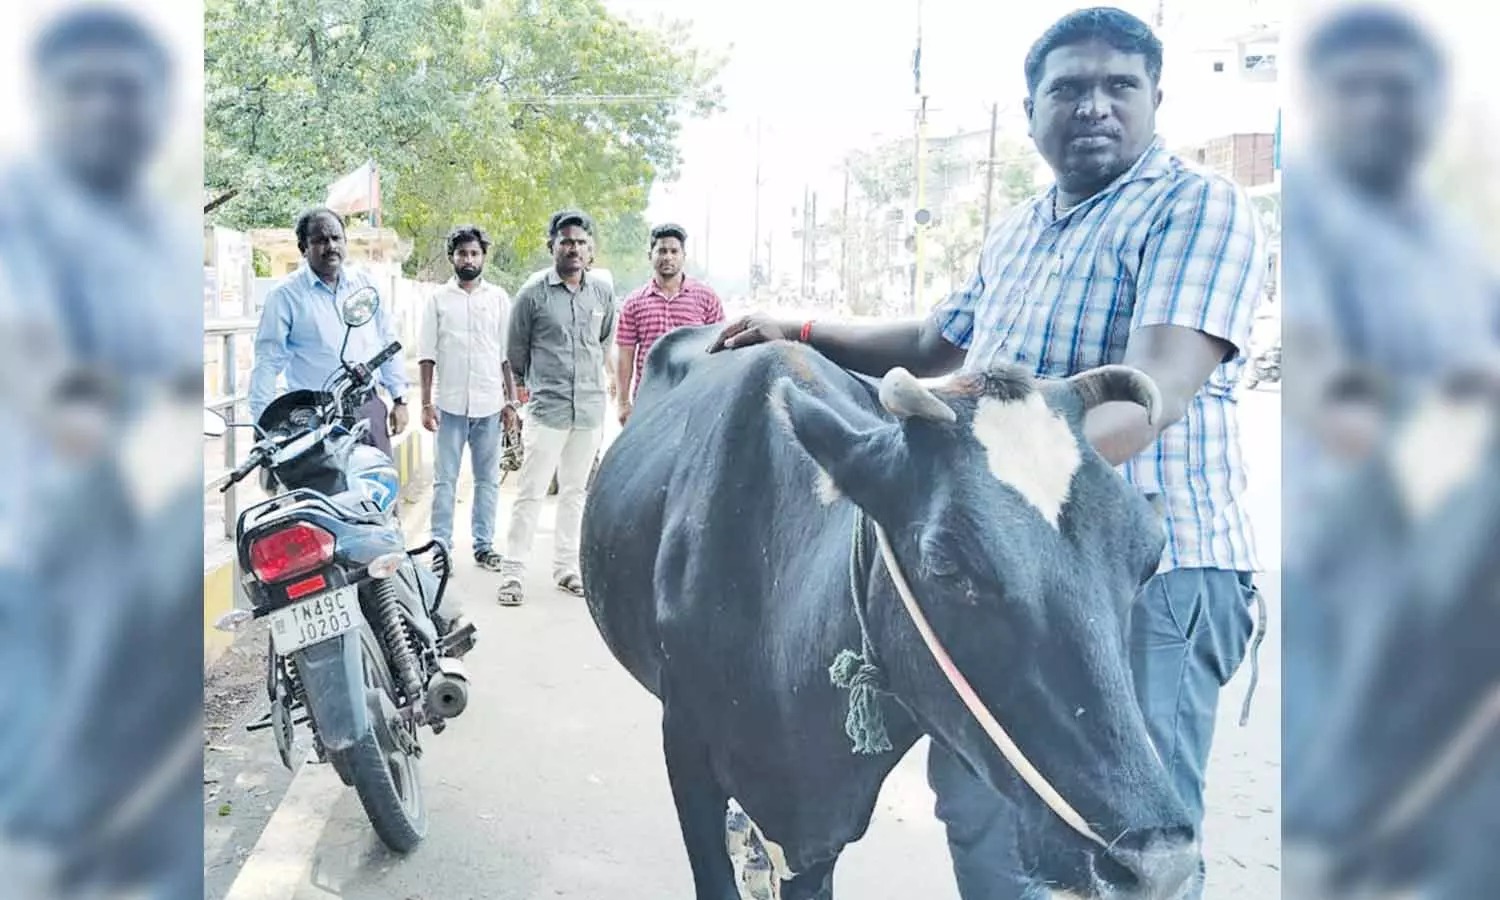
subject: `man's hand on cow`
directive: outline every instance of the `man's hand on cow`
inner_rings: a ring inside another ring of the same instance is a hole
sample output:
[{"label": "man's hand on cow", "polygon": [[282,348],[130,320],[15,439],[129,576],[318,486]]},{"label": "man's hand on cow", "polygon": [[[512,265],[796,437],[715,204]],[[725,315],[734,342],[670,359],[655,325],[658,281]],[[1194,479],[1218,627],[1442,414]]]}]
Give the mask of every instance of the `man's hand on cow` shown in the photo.
[{"label": "man's hand on cow", "polygon": [[439,417],[436,407],[430,404],[423,406],[422,417],[422,421],[424,428],[430,432],[436,432],[438,429]]},{"label": "man's hand on cow", "polygon": [[508,403],[501,409],[501,417],[502,425],[506,428],[514,428],[518,426],[519,422],[519,415],[516,408],[513,404]]},{"label": "man's hand on cow", "polygon": [[633,411],[633,405],[627,398],[621,397],[617,405],[618,407],[619,422],[623,426]]},{"label": "man's hand on cow", "polygon": [[406,404],[398,404],[393,406],[389,418],[389,428],[392,435],[398,435],[403,433],[409,422],[409,412]]},{"label": "man's hand on cow", "polygon": [[795,330],[769,316],[761,314],[754,314],[739,319],[726,326],[708,351],[712,353],[727,349],[735,349],[771,341],[791,339]]}]

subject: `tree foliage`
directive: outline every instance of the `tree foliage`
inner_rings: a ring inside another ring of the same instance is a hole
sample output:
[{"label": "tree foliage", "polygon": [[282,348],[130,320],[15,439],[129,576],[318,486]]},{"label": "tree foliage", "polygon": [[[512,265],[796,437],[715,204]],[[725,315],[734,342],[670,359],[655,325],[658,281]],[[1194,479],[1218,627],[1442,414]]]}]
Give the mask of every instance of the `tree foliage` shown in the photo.
[{"label": "tree foliage", "polygon": [[330,182],[372,158],[380,168],[385,222],[413,240],[410,274],[447,275],[443,238],[456,223],[477,222],[494,236],[490,270],[524,274],[548,264],[543,231],[552,211],[569,205],[584,208],[600,223],[601,267],[621,238],[632,238],[653,182],[674,176],[679,163],[677,137],[684,116],[712,114],[719,106],[718,62],[691,46],[673,22],[649,28],[614,17],[596,0],[208,0],[206,19],[206,187],[218,205],[210,217],[232,227],[287,226],[301,208],[321,201]]}]

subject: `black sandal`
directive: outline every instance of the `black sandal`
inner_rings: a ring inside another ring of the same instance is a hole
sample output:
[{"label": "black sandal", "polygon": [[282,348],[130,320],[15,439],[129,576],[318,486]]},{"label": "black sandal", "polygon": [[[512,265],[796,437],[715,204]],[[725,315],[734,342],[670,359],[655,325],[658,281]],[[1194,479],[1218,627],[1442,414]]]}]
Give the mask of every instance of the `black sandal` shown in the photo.
[{"label": "black sandal", "polygon": [[498,596],[498,601],[501,606],[515,607],[523,604],[524,596],[522,583],[518,580],[510,579],[501,585]]}]

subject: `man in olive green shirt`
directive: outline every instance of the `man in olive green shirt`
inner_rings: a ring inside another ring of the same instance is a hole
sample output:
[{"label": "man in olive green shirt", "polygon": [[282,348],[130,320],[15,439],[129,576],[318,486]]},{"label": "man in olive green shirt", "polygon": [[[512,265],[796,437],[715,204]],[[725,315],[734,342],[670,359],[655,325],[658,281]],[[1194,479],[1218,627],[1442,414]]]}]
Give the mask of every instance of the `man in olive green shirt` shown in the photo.
[{"label": "man in olive green shirt", "polygon": [[525,455],[519,475],[518,495],[510,520],[499,600],[504,606],[521,604],[525,570],[535,532],[539,508],[555,471],[559,487],[553,575],[558,586],[580,597],[583,591],[578,562],[578,542],[588,474],[601,442],[608,393],[605,382],[606,352],[614,338],[617,316],[613,289],[607,282],[588,276],[587,265],[592,258],[594,221],[582,211],[564,210],[551,217],[547,244],[554,257],[554,267],[528,281],[516,295],[509,324],[508,359],[526,402]]}]

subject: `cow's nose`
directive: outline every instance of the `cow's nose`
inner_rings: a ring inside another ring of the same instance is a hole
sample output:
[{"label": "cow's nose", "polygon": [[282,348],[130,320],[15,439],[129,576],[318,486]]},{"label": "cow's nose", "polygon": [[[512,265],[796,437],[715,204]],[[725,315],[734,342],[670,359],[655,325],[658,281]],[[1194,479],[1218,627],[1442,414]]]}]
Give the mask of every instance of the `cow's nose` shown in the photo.
[{"label": "cow's nose", "polygon": [[1111,849],[1110,856],[1134,876],[1136,883],[1135,890],[1128,895],[1143,900],[1174,900],[1187,895],[1188,889],[1200,876],[1200,848],[1191,829],[1172,828],[1134,832],[1123,837]]}]

